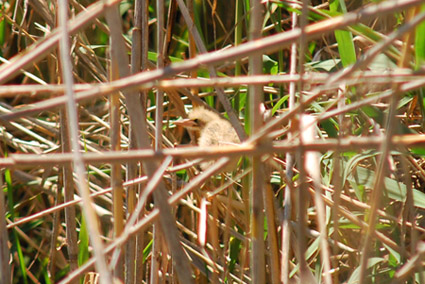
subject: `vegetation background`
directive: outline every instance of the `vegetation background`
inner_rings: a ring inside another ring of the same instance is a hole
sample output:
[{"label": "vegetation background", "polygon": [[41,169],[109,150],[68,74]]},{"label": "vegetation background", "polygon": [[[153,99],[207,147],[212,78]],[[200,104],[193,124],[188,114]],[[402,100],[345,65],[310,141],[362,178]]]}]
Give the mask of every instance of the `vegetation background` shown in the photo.
[{"label": "vegetation background", "polygon": [[[261,1],[173,0],[141,1],[10,0],[0,2],[0,115],[1,157],[0,226],[0,283],[425,283],[424,265],[425,153],[424,118],[425,6],[422,0],[362,0]],[[194,145],[195,136],[172,123],[200,105],[218,111],[231,121],[244,143],[220,148],[200,149]],[[233,173],[219,173],[229,158],[241,160]],[[216,159],[216,164],[201,173],[196,165],[200,158]]]}]

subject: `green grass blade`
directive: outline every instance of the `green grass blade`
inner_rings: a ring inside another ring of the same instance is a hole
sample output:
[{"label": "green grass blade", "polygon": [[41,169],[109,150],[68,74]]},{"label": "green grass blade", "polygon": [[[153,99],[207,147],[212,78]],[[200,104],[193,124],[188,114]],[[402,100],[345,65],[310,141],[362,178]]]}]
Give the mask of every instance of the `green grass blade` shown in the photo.
[{"label": "green grass blade", "polygon": [[[356,55],[355,50],[352,33],[348,31],[340,30],[335,30],[334,33],[338,44],[338,48],[343,67],[346,67],[356,62]],[[340,11],[347,13],[345,6],[344,0],[335,0],[330,2],[329,6],[331,12]]]},{"label": "green grass blade", "polygon": [[82,219],[80,227],[79,238],[79,243],[78,248],[79,246],[78,262],[79,266],[80,266],[86,262],[89,258],[89,237],[88,232],[86,227],[86,223],[84,215],[82,213]]},{"label": "green grass blade", "polygon": [[[13,250],[17,253],[19,262],[19,266],[23,283],[26,284],[28,283],[28,278],[26,269],[25,264],[24,256],[22,250],[21,243],[20,245],[19,237],[15,229],[13,229],[12,238],[12,252]],[[11,173],[9,169],[5,169],[5,180],[7,188],[8,206],[9,204],[10,217],[12,221],[15,219],[14,200],[14,189],[13,189]]]},{"label": "green grass blade", "polygon": [[[425,41],[423,36],[425,33],[425,22],[420,23],[416,28],[415,35],[415,50],[416,68],[419,68],[425,61]],[[425,4],[421,6],[420,11],[421,12],[425,12]]]}]

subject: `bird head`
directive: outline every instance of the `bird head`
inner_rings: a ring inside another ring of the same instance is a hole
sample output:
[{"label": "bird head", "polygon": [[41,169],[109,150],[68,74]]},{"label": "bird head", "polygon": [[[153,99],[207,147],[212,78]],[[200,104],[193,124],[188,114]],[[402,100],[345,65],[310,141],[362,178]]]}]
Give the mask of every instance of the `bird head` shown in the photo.
[{"label": "bird head", "polygon": [[220,119],[220,116],[214,112],[203,107],[196,107],[198,108],[194,108],[188,115],[188,118],[175,121],[174,124],[182,126],[190,130],[195,131],[201,131],[209,122]]},{"label": "bird head", "polygon": [[[197,139],[197,143],[199,147],[204,148],[222,146],[235,144],[239,144],[240,142],[236,132],[230,123],[212,110],[209,110],[203,107],[196,107],[188,114],[188,118],[175,121],[174,124],[182,126],[191,131],[194,131]],[[234,159],[222,170],[226,172],[234,170],[237,167],[238,159]],[[210,167],[216,161],[212,160],[201,162],[200,167],[203,171],[204,170]]]}]

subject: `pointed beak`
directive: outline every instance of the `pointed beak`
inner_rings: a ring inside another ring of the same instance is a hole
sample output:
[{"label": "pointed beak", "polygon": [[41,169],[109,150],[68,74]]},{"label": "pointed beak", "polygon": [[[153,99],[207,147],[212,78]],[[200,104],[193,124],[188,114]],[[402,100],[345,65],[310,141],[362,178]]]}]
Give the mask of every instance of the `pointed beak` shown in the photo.
[{"label": "pointed beak", "polygon": [[189,119],[179,119],[179,120],[172,122],[176,125],[186,127],[196,127],[197,125],[193,120]]}]

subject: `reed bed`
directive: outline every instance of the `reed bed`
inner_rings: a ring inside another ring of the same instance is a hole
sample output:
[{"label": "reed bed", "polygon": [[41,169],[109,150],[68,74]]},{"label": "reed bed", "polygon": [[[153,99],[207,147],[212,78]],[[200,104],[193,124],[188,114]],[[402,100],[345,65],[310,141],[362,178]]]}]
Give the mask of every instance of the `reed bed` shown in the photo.
[{"label": "reed bed", "polygon": [[[247,1],[186,0],[122,1],[29,0],[0,2],[0,106],[1,168],[0,221],[0,283],[381,283],[425,283],[424,265],[425,153],[424,117],[425,7],[422,0],[348,1]],[[217,111],[230,121],[243,143],[221,147],[200,148],[196,146],[196,134],[173,124],[199,105]],[[222,172],[229,160],[239,162],[233,172]],[[202,159],[215,161],[209,168],[200,171],[199,164]]]}]

